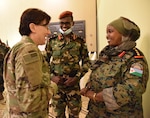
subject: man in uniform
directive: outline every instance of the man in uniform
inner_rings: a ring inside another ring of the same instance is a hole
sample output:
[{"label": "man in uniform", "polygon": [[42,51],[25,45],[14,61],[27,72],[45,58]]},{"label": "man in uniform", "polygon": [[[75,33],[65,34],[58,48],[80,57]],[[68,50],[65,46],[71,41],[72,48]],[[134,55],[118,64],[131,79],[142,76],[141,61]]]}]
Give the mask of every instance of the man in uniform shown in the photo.
[{"label": "man in uniform", "polygon": [[[79,118],[79,113],[81,109],[81,97],[79,93],[80,89],[79,82],[80,80],[85,74],[88,70],[89,66],[89,60],[87,47],[85,42],[84,39],[83,39],[72,32],[72,28],[74,24],[72,12],[70,11],[65,11],[61,13],[59,17],[60,21],[60,33],[51,37],[47,43],[46,46],[46,50],[48,58],[49,64],[51,59],[52,59],[50,66],[52,81],[54,81],[58,86],[58,93],[53,98],[52,105],[54,105],[54,109],[56,113],[56,118],[65,118],[65,111],[67,105],[69,113],[69,118]],[[79,64],[80,60],[83,63]]]}]

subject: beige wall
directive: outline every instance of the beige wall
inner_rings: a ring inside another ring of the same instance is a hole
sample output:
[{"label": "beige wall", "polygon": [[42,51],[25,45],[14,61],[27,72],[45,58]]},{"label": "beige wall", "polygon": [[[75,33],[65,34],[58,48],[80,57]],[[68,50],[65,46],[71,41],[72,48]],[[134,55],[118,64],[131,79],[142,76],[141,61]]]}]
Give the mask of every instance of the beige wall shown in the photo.
[{"label": "beige wall", "polygon": [[[149,64],[149,69],[150,67],[150,54],[149,50],[150,50],[148,46],[150,45],[150,29],[149,31],[150,23],[150,13],[149,15],[150,7],[150,0],[97,0],[98,2],[97,1],[98,11],[97,9],[98,15],[98,50],[100,51],[107,43],[105,36],[106,34],[106,25],[113,20],[121,16],[124,16],[129,18],[138,24],[141,29],[141,36],[139,40],[137,42],[137,47],[142,50],[146,57]],[[150,81],[149,79],[147,86],[147,90],[143,96],[143,98],[144,114],[145,118],[150,118],[150,100],[149,102],[150,96]]]},{"label": "beige wall", "polygon": [[11,47],[17,42],[21,39],[19,32],[18,34],[19,20],[21,19],[19,19],[23,11],[28,8],[33,7],[39,8],[47,12],[52,18],[51,22],[58,22],[58,17],[61,12],[65,10],[70,10],[72,11],[74,16],[74,20],[85,20],[86,24],[86,38],[88,45],[89,52],[90,51],[96,51],[96,1],[95,3],[96,0],[63,0],[0,0],[0,17],[1,15],[0,22],[0,38],[4,41],[8,40],[8,42]]}]

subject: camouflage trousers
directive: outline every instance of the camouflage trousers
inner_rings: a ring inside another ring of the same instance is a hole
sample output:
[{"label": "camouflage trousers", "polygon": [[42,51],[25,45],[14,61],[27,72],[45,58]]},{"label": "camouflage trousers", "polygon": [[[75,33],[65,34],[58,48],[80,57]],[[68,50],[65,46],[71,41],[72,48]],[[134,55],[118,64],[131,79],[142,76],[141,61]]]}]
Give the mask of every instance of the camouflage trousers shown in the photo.
[{"label": "camouflage trousers", "polygon": [[40,112],[30,113],[16,113],[5,111],[4,110],[3,117],[1,118],[48,118],[48,111],[47,110],[45,111],[40,111],[42,112],[38,111]]},{"label": "camouflage trousers", "polygon": [[87,115],[86,114],[86,118],[143,118],[143,111],[141,109],[137,110],[133,108],[133,110],[131,111],[127,111],[129,110],[128,106],[125,110],[124,108],[124,111],[119,109],[118,110],[110,111],[106,109],[105,104],[101,102],[99,104],[98,102],[94,102],[90,100],[88,106],[88,111],[89,111]]},{"label": "camouflage trousers", "polygon": [[56,118],[66,118],[66,113],[68,113],[69,117],[70,118],[79,118],[79,112],[80,114],[82,104],[81,103],[81,97],[79,93],[80,90],[79,87],[75,88],[70,87],[72,88],[67,87],[65,90],[65,88],[61,89],[59,88],[57,95],[54,96],[52,100],[52,104],[51,104],[55,113]]}]

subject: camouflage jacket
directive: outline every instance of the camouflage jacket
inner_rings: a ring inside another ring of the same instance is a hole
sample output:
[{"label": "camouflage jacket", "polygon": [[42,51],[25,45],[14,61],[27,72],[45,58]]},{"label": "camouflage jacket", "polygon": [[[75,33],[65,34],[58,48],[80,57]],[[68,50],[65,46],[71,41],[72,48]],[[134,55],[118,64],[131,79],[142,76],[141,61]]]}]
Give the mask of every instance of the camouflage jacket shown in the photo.
[{"label": "camouflage jacket", "polygon": [[[72,77],[76,76],[77,77],[80,79],[84,74],[88,71],[90,63],[88,53],[87,47],[85,41],[81,38],[72,33],[70,36],[69,40],[67,42],[66,39],[62,36],[64,35],[60,34],[56,35],[49,39],[46,46],[46,50],[49,62],[52,56],[52,60],[50,66],[51,73],[62,76],[63,74],[68,75]],[[80,64],[79,62],[81,62],[81,66]]]},{"label": "camouflage jacket", "polygon": [[92,70],[89,81],[91,85],[91,90],[95,91],[97,93],[101,91],[103,91],[103,96],[104,102],[102,102],[96,103],[91,100],[89,103],[89,110],[93,111],[100,116],[112,118],[124,118],[128,117],[128,118],[132,117],[141,118],[143,117],[142,98],[142,94],[145,92],[149,74],[147,62],[142,52],[138,49],[134,47],[134,48],[127,50],[123,50],[119,51],[113,50],[108,46],[106,46],[101,52],[99,56],[99,60],[93,65]]},{"label": "camouflage jacket", "polygon": [[3,62],[6,54],[10,48],[0,40],[0,92],[3,92],[4,88],[3,81]]},{"label": "camouflage jacket", "polygon": [[4,118],[6,118],[9,116],[17,118],[47,118],[48,116],[49,101],[54,91],[54,90],[51,85],[50,78],[49,70],[47,61],[45,59],[38,48],[30,38],[26,36],[23,36],[22,40],[19,42],[14,46],[12,48],[7,54],[4,63],[4,81],[6,98],[6,104],[7,110],[4,115]]}]

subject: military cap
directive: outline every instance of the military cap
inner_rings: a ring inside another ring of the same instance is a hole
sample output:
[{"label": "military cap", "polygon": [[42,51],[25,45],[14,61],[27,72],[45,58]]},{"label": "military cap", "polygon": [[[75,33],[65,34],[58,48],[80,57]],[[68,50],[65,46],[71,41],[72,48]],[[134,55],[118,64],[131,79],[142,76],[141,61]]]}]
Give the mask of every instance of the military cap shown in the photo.
[{"label": "military cap", "polygon": [[124,17],[121,17],[117,19],[108,24],[108,25],[112,26],[120,33],[125,36],[127,36],[131,39],[129,40],[136,41],[140,36],[140,30],[138,26],[132,21]]},{"label": "military cap", "polygon": [[59,19],[61,19],[67,17],[73,17],[72,14],[74,14],[70,11],[65,11],[61,13],[59,17]]}]

